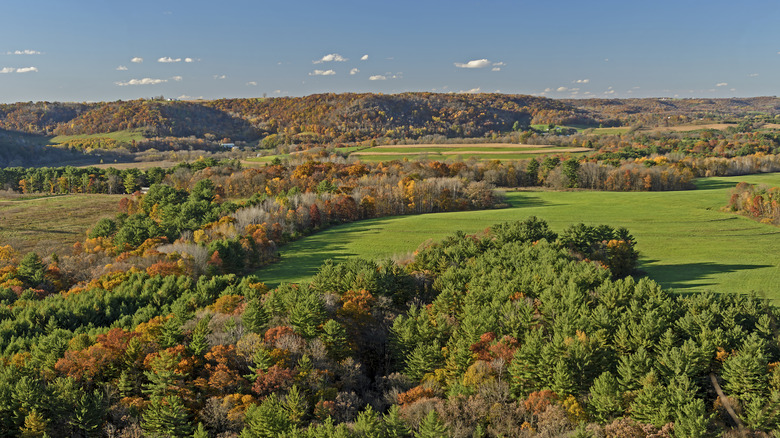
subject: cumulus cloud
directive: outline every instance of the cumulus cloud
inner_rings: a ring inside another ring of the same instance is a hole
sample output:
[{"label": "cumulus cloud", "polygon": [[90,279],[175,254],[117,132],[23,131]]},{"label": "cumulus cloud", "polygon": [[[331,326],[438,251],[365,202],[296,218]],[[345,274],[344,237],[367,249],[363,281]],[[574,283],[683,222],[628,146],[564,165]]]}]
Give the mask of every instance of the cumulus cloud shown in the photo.
[{"label": "cumulus cloud", "polygon": [[181,58],[174,58],[176,59],[169,57],[162,57],[158,59],[157,62],[162,63],[173,63],[180,62],[181,60]]},{"label": "cumulus cloud", "polygon": [[245,84],[245,85],[250,86],[256,86],[259,84],[255,81],[250,81]]},{"label": "cumulus cloud", "polygon": [[479,93],[481,92],[481,88],[477,87],[478,88],[473,88],[469,90],[461,90],[457,93],[464,94],[474,94]]},{"label": "cumulus cloud", "polygon": [[115,82],[116,85],[121,86],[144,85],[154,85],[167,82],[167,79],[162,79],[144,78],[142,79],[130,79],[132,80],[122,82],[122,81]]},{"label": "cumulus cloud", "polygon": [[188,58],[184,58],[184,62],[189,63],[195,62],[196,61],[192,58],[186,57]]},{"label": "cumulus cloud", "polygon": [[568,90],[568,88],[566,87],[561,86],[556,89],[556,91],[560,92],[564,92]]},{"label": "cumulus cloud", "polygon": [[127,67],[123,65],[119,65],[116,69],[118,71],[127,71],[128,69]]},{"label": "cumulus cloud", "polygon": [[327,76],[334,75],[336,74],[334,70],[330,69],[331,70],[319,70],[315,69],[313,72],[309,73],[309,76]]},{"label": "cumulus cloud", "polygon": [[549,88],[545,88],[544,92],[547,93],[552,91],[552,89],[548,87]]},{"label": "cumulus cloud", "polygon": [[9,67],[5,67],[1,69],[0,70],[0,74],[17,73],[21,73],[38,72],[38,69],[35,67],[27,67],[19,68]]},{"label": "cumulus cloud", "polygon": [[369,80],[373,81],[382,80],[387,80],[387,77],[384,75],[373,75],[369,77]]},{"label": "cumulus cloud", "polygon": [[465,63],[454,63],[455,66],[459,68],[467,68],[471,69],[478,68],[484,68],[489,66],[492,64],[486,59],[480,59],[478,60],[472,60]]},{"label": "cumulus cloud", "polygon": [[584,84],[586,84],[590,82],[590,79],[579,79],[574,81],[573,82],[573,83]]},{"label": "cumulus cloud", "polygon": [[26,50],[20,50],[10,51],[5,54],[9,55],[39,55],[42,53],[39,51],[32,50],[28,49],[24,49]]},{"label": "cumulus cloud", "polygon": [[183,80],[182,76],[173,76],[171,79],[178,82]]},{"label": "cumulus cloud", "polygon": [[490,70],[496,72],[498,71],[501,71],[501,67],[494,67]]},{"label": "cumulus cloud", "polygon": [[143,63],[143,60],[145,60],[141,57],[133,57],[131,60],[132,63]]},{"label": "cumulus cloud", "polygon": [[320,59],[312,62],[315,64],[318,64],[326,62],[343,62],[348,61],[348,59],[336,53],[332,53],[334,54],[329,54],[324,56]]},{"label": "cumulus cloud", "polygon": [[363,55],[360,59],[362,61],[366,61],[368,59],[368,55],[367,54]]},{"label": "cumulus cloud", "polygon": [[751,73],[753,74],[749,74],[748,77],[757,77],[760,75],[757,73]]},{"label": "cumulus cloud", "polygon": [[349,74],[352,75],[354,75],[360,72],[361,71],[357,68],[352,68],[354,69],[351,69]]},{"label": "cumulus cloud", "polygon": [[718,83],[717,82],[716,87],[723,87],[728,85],[728,83],[724,82],[720,82],[722,83]]},{"label": "cumulus cloud", "polygon": [[222,74],[223,75],[213,75],[213,78],[217,80],[222,80],[226,79],[226,75]]}]

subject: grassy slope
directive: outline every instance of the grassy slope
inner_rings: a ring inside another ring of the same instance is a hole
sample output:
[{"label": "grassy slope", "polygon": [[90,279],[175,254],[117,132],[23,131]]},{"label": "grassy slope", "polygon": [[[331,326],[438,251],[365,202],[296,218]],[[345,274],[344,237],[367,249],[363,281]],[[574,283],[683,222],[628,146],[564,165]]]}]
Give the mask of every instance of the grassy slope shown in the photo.
[{"label": "grassy slope", "polygon": [[119,143],[130,143],[134,140],[139,141],[145,138],[141,130],[136,129],[134,130],[127,130],[105,133],[92,134],[74,135],[62,135],[51,138],[50,143],[55,144],[59,144],[75,139],[102,138],[110,138],[115,140]]},{"label": "grassy slope", "polygon": [[353,256],[382,258],[407,255],[427,239],[437,240],[457,230],[476,232],[498,222],[521,219],[534,215],[544,219],[557,231],[577,222],[627,227],[637,239],[641,257],[641,268],[664,286],[683,291],[713,290],[721,292],[736,292],[763,291],[769,297],[780,300],[780,229],[721,211],[720,207],[727,203],[730,189],[740,181],[780,185],[780,174],[703,179],[699,183],[700,190],[680,192],[512,192],[507,196],[512,208],[497,210],[449,213],[376,219],[340,226],[290,244],[282,249],[282,262],[259,271],[262,279],[272,286],[283,281],[292,282],[305,280],[314,273],[321,262],[328,258],[341,259]]},{"label": "grassy slope", "polygon": [[68,255],[73,244],[85,238],[85,232],[101,218],[115,216],[119,199],[123,195],[69,195],[29,199],[0,199],[0,245],[10,244],[18,251],[23,254],[33,250],[44,256],[56,252]]}]

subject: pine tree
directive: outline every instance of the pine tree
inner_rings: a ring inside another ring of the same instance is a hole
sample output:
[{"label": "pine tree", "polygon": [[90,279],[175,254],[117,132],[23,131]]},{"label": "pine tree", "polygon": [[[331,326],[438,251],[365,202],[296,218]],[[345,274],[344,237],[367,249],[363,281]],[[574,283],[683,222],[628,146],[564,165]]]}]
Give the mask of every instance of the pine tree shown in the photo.
[{"label": "pine tree", "polygon": [[248,302],[245,310],[242,316],[242,320],[245,327],[252,333],[263,333],[267,327],[270,317],[259,298],[255,298]]},{"label": "pine tree", "polygon": [[410,435],[410,431],[404,422],[400,415],[400,407],[397,405],[392,405],[383,417],[383,423],[384,436],[390,438],[398,438],[407,437]]},{"label": "pine tree", "polygon": [[383,428],[382,422],[374,410],[368,405],[365,410],[359,413],[354,423],[354,432],[359,437],[366,437],[368,438],[381,436]]},{"label": "pine tree", "polygon": [[75,408],[69,423],[82,437],[99,436],[105,412],[104,399],[103,394],[96,389],[91,396],[87,393],[82,393]]},{"label": "pine tree", "polygon": [[181,324],[177,318],[173,317],[165,321],[161,328],[160,337],[159,335],[158,342],[162,348],[169,348],[180,344],[182,337]]},{"label": "pine tree", "polygon": [[447,427],[439,420],[438,416],[434,410],[430,410],[426,417],[421,422],[418,430],[414,438],[445,438],[449,437],[449,433]]},{"label": "pine tree", "polygon": [[241,433],[241,438],[270,438],[275,437],[291,428],[291,424],[287,413],[275,392],[271,393],[260,405],[252,405],[247,409],[245,419],[245,426]]},{"label": "pine tree", "polygon": [[610,371],[606,371],[595,379],[590,391],[590,406],[593,412],[594,417],[603,424],[607,423],[623,412],[622,405],[622,395],[619,389],[617,381]]},{"label": "pine tree", "polygon": [[328,355],[333,359],[339,361],[349,355],[349,349],[347,333],[343,326],[333,319],[329,319],[323,326],[323,332],[321,335],[321,339],[327,348],[328,350]]},{"label": "pine tree", "polygon": [[574,393],[575,385],[573,377],[566,360],[562,358],[562,359],[558,361],[553,372],[552,379],[551,390],[563,398],[567,395]]},{"label": "pine tree", "polygon": [[192,438],[209,438],[209,435],[202,422],[199,422],[197,427],[193,434]]},{"label": "pine tree", "polygon": [[21,430],[21,438],[41,438],[46,436],[47,420],[36,409],[32,409],[25,417],[24,424]]},{"label": "pine tree", "polygon": [[135,390],[135,382],[128,370],[123,370],[120,375],[117,384],[117,388],[121,397],[128,397],[132,395]]},{"label": "pine tree", "polygon": [[672,411],[667,399],[667,389],[659,383],[654,371],[652,371],[642,380],[642,386],[630,406],[631,417],[638,421],[655,425],[656,427],[660,427],[668,423],[672,418]]},{"label": "pine tree", "polygon": [[207,338],[211,331],[209,327],[209,323],[211,319],[210,315],[199,320],[195,328],[192,333],[192,339],[189,345],[189,349],[195,356],[201,356],[209,350],[210,346]]},{"label": "pine tree", "polygon": [[304,394],[303,395],[297,385],[293,385],[288,392],[284,400],[283,406],[289,419],[290,424],[294,426],[300,425],[308,409],[308,403]]},{"label": "pine tree", "polygon": [[180,437],[189,437],[192,433],[192,427],[190,423],[189,413],[183,403],[180,397],[174,395],[165,397],[153,397],[149,405],[143,413],[142,428],[148,433],[153,436]]},{"label": "pine tree", "polygon": [[417,346],[409,355],[406,362],[406,368],[405,373],[414,381],[419,381],[428,373],[433,371],[442,364],[443,359],[438,342],[430,344],[422,344]]}]

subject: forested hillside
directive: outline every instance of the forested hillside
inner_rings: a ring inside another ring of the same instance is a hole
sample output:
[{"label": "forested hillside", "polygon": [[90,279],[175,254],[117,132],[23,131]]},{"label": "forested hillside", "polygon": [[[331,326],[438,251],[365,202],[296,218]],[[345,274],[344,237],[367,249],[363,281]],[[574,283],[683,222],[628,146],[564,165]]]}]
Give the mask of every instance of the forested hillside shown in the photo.
[{"label": "forested hillside", "polygon": [[[0,428],[6,436],[137,436],[212,437],[541,436],[707,436],[743,427],[758,432],[777,428],[780,387],[775,323],[779,310],[758,298],[730,294],[673,296],[648,279],[628,278],[637,264],[636,242],[628,230],[579,224],[555,234],[542,219],[497,224],[479,235],[457,234],[422,248],[407,266],[356,259],[342,264],[326,263],[310,283],[267,289],[257,277],[225,274],[213,269],[198,276],[182,275],[175,263],[117,271],[48,296],[45,289],[64,288],[58,263],[28,255],[15,262],[7,249],[2,255],[0,387]],[[204,187],[197,188],[184,203],[201,203]],[[177,197],[176,193],[159,191],[154,198]]]},{"label": "forested hillside", "polygon": [[369,94],[323,94],[298,97],[244,99],[225,99],[210,101],[167,101],[160,99],[91,103],[32,102],[0,105],[0,129],[44,135],[105,133],[140,128],[149,136],[195,137],[212,139],[255,140],[270,135],[280,135],[292,142],[346,142],[384,137],[395,138],[417,138],[429,135],[441,135],[447,137],[478,137],[527,127],[532,124],[571,124],[596,127],[638,124],[657,126],[673,125],[701,118],[737,118],[752,114],[776,115],[780,113],[780,99],[770,97],[741,99],[640,99],[606,100],[602,99],[558,100],[524,95],[404,93],[395,95]]}]

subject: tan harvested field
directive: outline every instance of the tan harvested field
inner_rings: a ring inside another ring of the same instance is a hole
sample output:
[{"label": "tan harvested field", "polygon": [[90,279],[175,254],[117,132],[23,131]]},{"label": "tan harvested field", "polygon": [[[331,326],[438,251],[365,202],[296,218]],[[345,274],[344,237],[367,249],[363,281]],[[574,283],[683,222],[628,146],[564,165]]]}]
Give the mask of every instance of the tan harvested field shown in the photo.
[{"label": "tan harvested field", "polygon": [[780,124],[776,123],[767,123],[763,125],[762,128],[773,129],[780,129]]},{"label": "tan harvested field", "polygon": [[78,166],[81,167],[94,167],[102,169],[113,168],[120,169],[120,170],[133,168],[142,169],[147,169],[155,167],[166,168],[171,168],[178,164],[178,162],[172,161],[150,161],[146,162],[134,162],[112,163],[107,163]]},{"label": "tan harvested field", "polygon": [[123,195],[77,194],[26,199],[20,197],[0,198],[0,242],[10,245],[22,254],[33,251],[44,257],[54,252],[61,254],[69,254],[73,244],[78,241],[83,241],[86,236],[85,232],[101,218],[116,216],[118,204]]},{"label": "tan harvested field", "polygon": [[[486,151],[464,150],[458,150],[450,151],[434,151],[412,152],[354,152],[349,155],[356,156],[382,156],[405,155],[413,156],[422,155],[495,155],[518,154],[540,154],[549,153],[549,150],[541,149],[532,149],[505,151]],[[591,151],[593,149],[587,148],[563,148],[553,151],[557,153],[574,153]]]},{"label": "tan harvested field", "polygon": [[736,124],[726,123],[721,123],[719,124],[715,123],[713,124],[691,125],[684,125],[669,127],[660,127],[648,129],[651,131],[658,132],[666,132],[670,131],[675,132],[686,132],[707,129],[720,130],[724,130],[730,127],[736,127]]},{"label": "tan harvested field", "polygon": [[496,143],[454,143],[450,144],[426,144],[398,145],[383,145],[374,147],[371,149],[378,149],[389,148],[393,149],[402,148],[468,148],[472,147],[481,148],[505,148],[509,149],[528,148],[546,148],[557,147],[553,145],[540,145],[518,144]]}]

